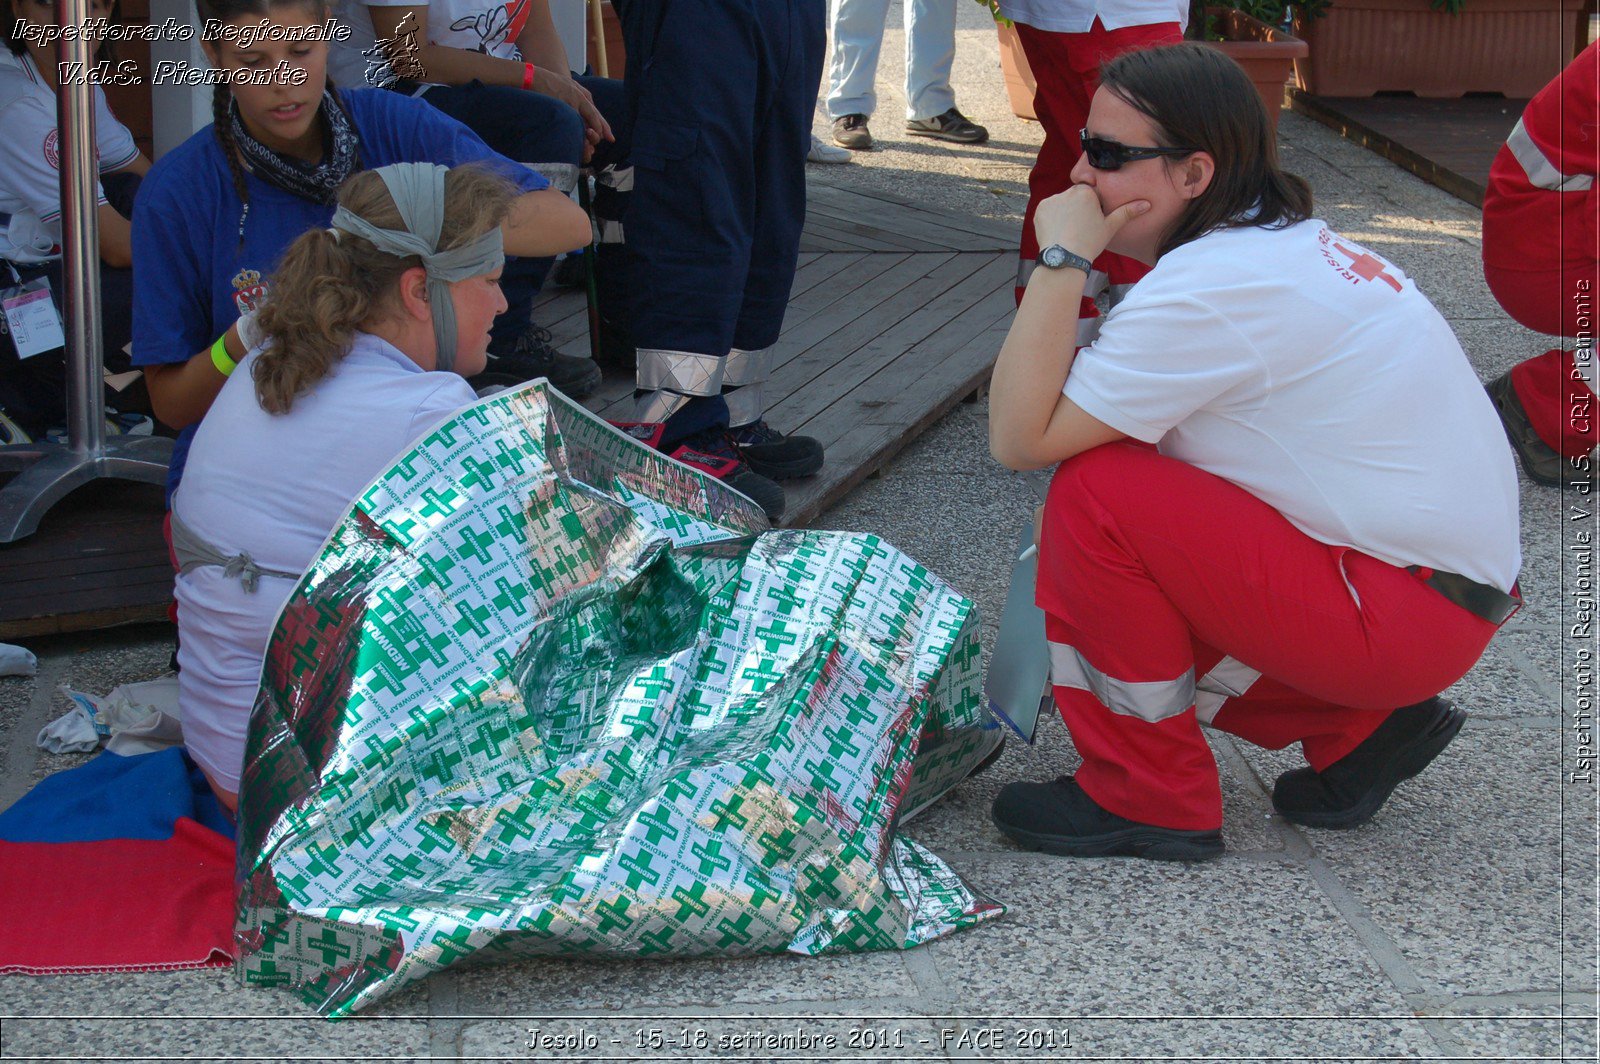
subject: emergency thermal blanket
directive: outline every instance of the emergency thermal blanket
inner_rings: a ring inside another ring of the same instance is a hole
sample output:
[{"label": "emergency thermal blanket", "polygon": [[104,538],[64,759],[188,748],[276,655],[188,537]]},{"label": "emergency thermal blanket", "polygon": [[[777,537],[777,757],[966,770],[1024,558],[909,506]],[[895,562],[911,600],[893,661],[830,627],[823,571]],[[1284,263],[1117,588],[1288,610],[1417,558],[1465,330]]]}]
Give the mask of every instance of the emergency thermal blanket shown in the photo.
[{"label": "emergency thermal blanket", "polygon": [[758,507],[720,484],[641,445],[538,383],[473,405],[422,439],[356,501],[288,600],[271,640],[250,731],[241,791],[239,973],[245,984],[294,986],[324,1015],[342,1016],[453,963],[542,955],[725,955],[785,951],[807,954],[909,947],[1000,914],[1002,908],[970,890],[939,858],[896,832],[898,823],[953,786],[1000,744],[1000,731],[982,706],[976,608],[915,562],[869,534],[769,530]]}]

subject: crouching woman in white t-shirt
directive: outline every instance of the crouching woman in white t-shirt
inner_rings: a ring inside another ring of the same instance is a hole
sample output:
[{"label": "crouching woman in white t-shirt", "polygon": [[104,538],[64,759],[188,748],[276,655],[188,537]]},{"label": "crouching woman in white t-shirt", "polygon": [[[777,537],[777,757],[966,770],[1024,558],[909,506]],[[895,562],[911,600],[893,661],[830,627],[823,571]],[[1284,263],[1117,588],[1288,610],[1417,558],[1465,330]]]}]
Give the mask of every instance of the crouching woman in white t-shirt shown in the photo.
[{"label": "crouching woman in white t-shirt", "polygon": [[[1047,618],[1054,697],[1084,762],[1075,777],[1006,786],[992,809],[998,827],[1022,846],[1061,854],[1200,859],[1223,851],[1218,771],[1199,726],[1210,725],[1271,749],[1299,742],[1308,765],[1278,777],[1272,804],[1286,820],[1322,828],[1350,828],[1371,818],[1397,784],[1421,771],[1460,730],[1464,714],[1436,695],[1468,671],[1512,609],[1520,560],[1516,473],[1493,409],[1445,321],[1401,270],[1313,218],[1306,184],[1280,171],[1263,107],[1247,76],[1230,60],[1204,45],[1185,44],[1132,53],[1107,64],[1092,105],[1072,189],[1041,204],[1035,224],[1042,254],[994,371],[990,420],[992,453],[1007,467],[1029,470],[1059,463],[1042,516],[1037,599]],[[1088,263],[1107,247],[1155,267],[1107,317],[1096,341],[1074,352],[1072,339]]]},{"label": "crouching woman in white t-shirt", "polygon": [[235,807],[247,728],[271,628],[288,595],[352,500],[414,440],[476,397],[462,378],[483,371],[490,325],[507,304],[498,287],[503,258],[500,227],[517,190],[487,170],[404,163],[356,174],[341,187],[332,227],[303,234],[287,249],[258,322],[263,340],[226,382],[196,435],[184,479],[173,503],[174,547],[179,559],[180,697],[186,745],[225,805]]}]

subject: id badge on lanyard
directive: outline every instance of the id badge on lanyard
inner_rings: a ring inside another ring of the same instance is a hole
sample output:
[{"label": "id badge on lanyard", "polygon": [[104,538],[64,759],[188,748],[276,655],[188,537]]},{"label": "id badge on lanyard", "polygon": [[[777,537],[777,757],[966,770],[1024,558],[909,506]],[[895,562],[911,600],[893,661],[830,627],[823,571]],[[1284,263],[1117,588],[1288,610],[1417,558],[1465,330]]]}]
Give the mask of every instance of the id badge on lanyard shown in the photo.
[{"label": "id badge on lanyard", "polygon": [[61,319],[53,301],[48,277],[42,276],[21,283],[13,265],[7,263],[11,279],[20,282],[0,289],[0,321],[19,361],[65,347],[65,337]]}]

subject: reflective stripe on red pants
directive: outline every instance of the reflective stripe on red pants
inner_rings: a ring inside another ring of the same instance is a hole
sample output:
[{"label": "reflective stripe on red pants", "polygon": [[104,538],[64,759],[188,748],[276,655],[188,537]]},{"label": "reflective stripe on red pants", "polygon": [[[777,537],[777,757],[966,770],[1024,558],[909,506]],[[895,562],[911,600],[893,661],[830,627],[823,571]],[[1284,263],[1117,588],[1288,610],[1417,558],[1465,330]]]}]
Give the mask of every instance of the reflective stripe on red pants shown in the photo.
[{"label": "reflective stripe on red pants", "polygon": [[1360,744],[1395,707],[1422,701],[1454,683],[1477,661],[1496,627],[1450,602],[1403,568],[1307,537],[1270,506],[1227,481],[1144,447],[1123,442],[1093,449],[1060,466],[1045,504],[1037,598],[1046,615],[1056,702],[1083,760],[1077,781],[1100,806],[1134,821],[1177,829],[1208,830],[1221,825],[1221,797],[1216,765],[1199,727],[1203,721],[1259,745],[1277,749],[1299,741],[1310,766],[1321,771]]}]

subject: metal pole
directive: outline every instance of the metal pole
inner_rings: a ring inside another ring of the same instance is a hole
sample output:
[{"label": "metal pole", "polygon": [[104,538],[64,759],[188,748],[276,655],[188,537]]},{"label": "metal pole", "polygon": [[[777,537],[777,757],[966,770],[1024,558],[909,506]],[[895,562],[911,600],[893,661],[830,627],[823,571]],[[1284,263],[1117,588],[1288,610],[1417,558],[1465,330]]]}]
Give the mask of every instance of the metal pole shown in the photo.
[{"label": "metal pole", "polygon": [[[62,211],[62,235],[69,443],[65,448],[47,442],[0,448],[0,471],[15,470],[19,474],[0,490],[0,543],[9,543],[33,533],[45,511],[75,488],[101,476],[160,484],[164,481],[172,443],[167,439],[119,437],[108,443],[105,432],[101,310],[97,213],[98,162],[94,129],[93,87],[82,74],[58,87],[58,132]],[[95,45],[80,32],[89,14],[88,0],[59,0],[60,23],[81,29],[59,43],[58,70],[88,71]]]},{"label": "metal pole", "polygon": [[[98,452],[103,449],[105,432],[100,284],[98,266],[97,163],[92,86],[80,75],[60,82],[58,113],[67,353],[70,449],[79,454]],[[94,44],[82,34],[68,34],[59,44],[60,70],[85,71],[91,69]],[[60,0],[60,19],[63,26],[81,25],[89,14],[88,0]]]}]

